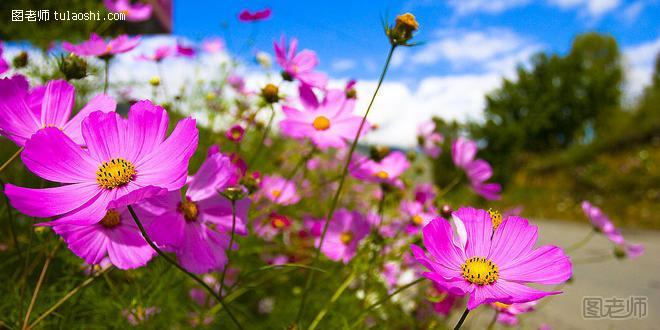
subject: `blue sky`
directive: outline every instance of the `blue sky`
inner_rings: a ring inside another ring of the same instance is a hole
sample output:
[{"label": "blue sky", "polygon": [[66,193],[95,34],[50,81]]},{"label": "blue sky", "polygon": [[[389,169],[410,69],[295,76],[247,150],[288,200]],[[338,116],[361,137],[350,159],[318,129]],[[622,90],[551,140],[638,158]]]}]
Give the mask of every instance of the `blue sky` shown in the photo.
[{"label": "blue sky", "polygon": [[[574,35],[588,31],[596,31],[612,34],[623,48],[654,41],[660,34],[660,4],[658,0],[636,1],[604,0],[548,0],[538,1],[520,0],[392,1],[239,1],[202,0],[193,2],[175,1],[174,32],[197,41],[212,34],[226,38],[229,50],[243,57],[248,57],[257,49],[271,51],[272,40],[283,34],[298,37],[301,47],[315,49],[321,61],[320,68],[336,76],[363,79],[375,79],[388,47],[381,26],[381,17],[389,16],[390,22],[397,13],[409,11],[417,15],[421,28],[415,40],[424,41],[426,45],[403,51],[407,61],[400,56],[399,60],[409,64],[395,65],[389,78],[415,81],[424,76],[463,73],[482,73],[492,68],[475,62],[493,60],[486,55],[494,52],[493,57],[516,57],[522,60],[535,51],[566,52]],[[268,21],[252,24],[241,23],[236,18],[239,11],[245,8],[254,10],[271,7],[274,15]],[[468,49],[454,55],[444,55],[454,42],[477,53],[486,52],[483,56],[471,54]],[[491,42],[494,49],[478,49],[484,42]],[[256,36],[254,44],[249,46],[246,42],[252,36]],[[427,59],[419,55],[420,51],[427,53]],[[471,42],[460,39],[466,35]],[[501,39],[501,44],[494,41]]]}]

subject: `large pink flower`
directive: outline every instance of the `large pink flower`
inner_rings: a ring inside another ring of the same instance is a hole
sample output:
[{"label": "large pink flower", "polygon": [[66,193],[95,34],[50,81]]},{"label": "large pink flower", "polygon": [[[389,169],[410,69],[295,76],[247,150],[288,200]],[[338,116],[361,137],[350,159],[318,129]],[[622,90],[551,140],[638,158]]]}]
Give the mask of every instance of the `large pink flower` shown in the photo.
[{"label": "large pink flower", "polygon": [[101,37],[95,33],[91,33],[89,40],[83,42],[77,45],[72,44],[68,42],[63,42],[62,47],[66,50],[81,56],[110,57],[114,55],[130,51],[138,45],[140,41],[140,37],[130,37],[127,35],[121,35],[107,42]]},{"label": "large pink flower", "polygon": [[383,160],[377,161],[363,157],[356,157],[349,169],[352,175],[357,178],[368,182],[385,183],[399,187],[403,187],[400,177],[410,165],[405,154],[399,151],[390,152]]},{"label": "large pink flower", "polygon": [[489,163],[481,159],[475,159],[477,148],[476,142],[460,137],[452,143],[452,160],[456,166],[464,170],[470,182],[470,186],[476,193],[489,200],[499,199],[501,190],[501,185],[497,183],[487,183],[486,181],[492,177],[493,173],[492,168]]},{"label": "large pink flower", "polygon": [[305,49],[297,54],[297,39],[292,38],[290,44],[287,50],[286,40],[283,35],[279,43],[275,42],[274,45],[276,60],[283,70],[283,75],[286,78],[296,79],[305,84],[323,89],[327,83],[327,75],[313,70],[318,64],[318,59],[314,51]]},{"label": "large pink flower", "polygon": [[238,17],[240,21],[245,22],[254,22],[268,19],[270,17],[271,13],[271,9],[267,8],[266,9],[260,10],[253,12],[248,11],[250,10],[245,9],[241,11]]},{"label": "large pink flower", "polygon": [[537,238],[537,227],[529,224],[526,219],[514,216],[507,217],[494,230],[494,225],[487,211],[470,208],[461,208],[453,214],[454,233],[449,222],[443,219],[435,219],[423,229],[423,242],[430,255],[428,255],[417,245],[410,245],[415,258],[428,269],[423,275],[436,283],[444,289],[456,294],[470,295],[467,307],[471,310],[484,303],[500,302],[506,304],[528,302],[561,292],[546,292],[526,286],[527,283],[550,284],[559,284],[569,279],[572,273],[572,266],[570,260],[560,248],[549,245],[534,249]]},{"label": "large pink flower", "polygon": [[[340,209],[335,212],[333,217],[328,226],[327,235],[320,249],[329,259],[336,261],[342,261],[347,264],[355,255],[360,241],[367,236],[370,230],[370,225],[364,215],[356,211],[349,211],[345,209]],[[320,242],[319,237],[316,241],[317,246]]]},{"label": "large pink flower", "polygon": [[83,145],[84,143],[81,132],[81,123],[92,111],[115,112],[116,102],[109,95],[101,94],[94,97],[72,118],[70,117],[75,101],[75,90],[73,86],[64,80],[49,81],[45,87],[37,87],[30,90],[28,82],[25,77],[17,75],[11,78],[0,79],[0,134],[10,139],[20,146],[25,146],[27,140],[40,129],[47,127],[54,127],[59,129],[77,144]]},{"label": "large pink flower", "polygon": [[[282,108],[286,118],[280,122],[280,128],[283,134],[290,137],[298,139],[309,138],[317,148],[324,150],[330,147],[339,148],[345,147],[348,141],[354,140],[362,120],[362,118],[353,114],[353,103],[346,103],[342,93],[327,93],[325,100],[316,107],[311,107],[310,103],[303,102],[305,109],[302,111],[289,106],[283,106]],[[361,135],[366,134],[367,130],[363,128]]]},{"label": "large pink flower", "polygon": [[[195,273],[204,273],[222,268],[226,262],[225,250],[229,244],[229,234],[233,221],[231,201],[219,194],[228,187],[236,171],[230,158],[220,153],[212,153],[202,165],[196,174],[188,180],[186,193],[183,201],[179,191],[172,191],[163,197],[158,197],[147,200],[140,206],[152,213],[145,218],[151,223],[147,230],[151,238],[165,249],[176,253],[181,265],[188,270]],[[246,198],[236,201],[236,213],[235,232],[240,235],[247,235],[246,225],[248,208],[250,204],[250,200]]]},{"label": "large pink flower", "polygon": [[0,40],[0,74],[2,74],[9,70],[9,65],[3,57],[3,50],[4,52],[3,45],[3,44]]},{"label": "large pink flower", "polygon": [[134,22],[139,22],[147,20],[151,17],[152,13],[152,5],[138,2],[133,3],[129,0],[104,0],[104,4],[109,11],[113,12],[122,13],[126,15],[126,20]]},{"label": "large pink flower", "polygon": [[86,149],[81,148],[58,128],[50,127],[39,130],[26,144],[22,156],[25,166],[34,173],[47,180],[65,184],[57,187],[41,189],[24,188],[7,184],[6,193],[14,207],[27,215],[44,218],[59,216],[57,224],[68,223],[85,225],[97,223],[105,216],[109,203],[143,187],[154,186],[175,191],[185,185],[188,163],[197,146],[198,134],[194,119],[181,119],[167,140],[168,116],[164,109],[145,100],[132,105],[126,120],[114,112],[106,113],[98,111],[91,113],[82,123],[82,135]]}]

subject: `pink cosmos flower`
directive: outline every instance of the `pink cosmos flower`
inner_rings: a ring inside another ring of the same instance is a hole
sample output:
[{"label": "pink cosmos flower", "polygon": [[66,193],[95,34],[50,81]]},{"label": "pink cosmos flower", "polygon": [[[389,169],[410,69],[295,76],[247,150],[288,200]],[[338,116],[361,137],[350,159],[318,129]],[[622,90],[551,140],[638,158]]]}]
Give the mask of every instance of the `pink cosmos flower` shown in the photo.
[{"label": "pink cosmos flower", "polygon": [[[230,158],[220,153],[214,153],[207,158],[195,175],[190,178],[187,183],[188,188],[182,201],[180,191],[171,191],[165,196],[146,200],[141,206],[152,213],[151,219],[147,218],[151,223],[147,230],[151,238],[166,250],[176,253],[181,265],[190,272],[199,273],[205,273],[222,268],[226,262],[225,250],[229,244],[229,233],[232,227],[233,218],[232,214],[231,201],[219,194],[227,188],[235,170]],[[246,221],[250,203],[249,199],[245,198],[236,201],[236,213],[235,232],[240,235],[247,235]]]},{"label": "pink cosmos flower", "polygon": [[286,180],[280,176],[275,175],[273,176],[264,176],[261,181],[260,188],[262,195],[272,202],[281,205],[290,205],[298,203],[300,199],[294,182]]},{"label": "pink cosmos flower", "polygon": [[418,140],[419,144],[424,152],[425,153],[432,158],[437,158],[441,154],[442,150],[441,145],[444,141],[444,137],[439,133],[435,132],[436,125],[434,121],[430,120],[419,125],[418,130]]},{"label": "pink cosmos flower", "polygon": [[29,138],[39,130],[45,127],[54,127],[60,130],[77,144],[82,145],[84,144],[81,132],[81,121],[94,111],[109,112],[115,112],[116,102],[109,96],[104,94],[96,95],[72,118],[70,117],[75,101],[75,87],[63,80],[49,81],[45,87],[37,87],[30,90],[27,79],[19,74],[11,78],[0,79],[0,114],[0,134],[10,139],[20,146],[24,146]]},{"label": "pink cosmos flower", "polygon": [[426,205],[428,203],[432,203],[435,198],[436,194],[436,189],[434,185],[429,183],[423,183],[418,185],[414,189],[414,193],[415,201],[422,204]]},{"label": "pink cosmos flower", "polygon": [[355,157],[350,168],[349,167],[351,173],[355,178],[369,182],[382,183],[386,183],[398,187],[402,187],[403,184],[400,177],[410,165],[405,154],[399,151],[395,151],[390,153],[380,161],[376,161],[372,159],[364,159],[367,157]]},{"label": "pink cosmos flower", "polygon": [[153,54],[149,55],[143,54],[138,56],[137,59],[140,60],[144,60],[156,62],[160,62],[166,58],[171,56],[175,54],[175,49],[170,46],[166,45],[158,47]]},{"label": "pink cosmos flower", "polygon": [[204,40],[202,43],[202,49],[207,52],[213,54],[219,53],[225,49],[225,44],[223,39],[215,37],[211,38],[209,38]]},{"label": "pink cosmos flower", "polygon": [[[470,208],[461,208],[453,214],[452,223],[440,218],[432,221],[423,230],[423,242],[429,253],[428,256],[419,246],[411,245],[411,249],[417,261],[428,269],[423,275],[446,290],[459,295],[470,294],[467,308],[471,310],[482,304],[497,302],[508,304],[528,302],[561,292],[546,292],[526,286],[525,283],[552,284],[559,284],[569,279],[572,273],[572,266],[570,260],[560,248],[549,245],[534,249],[537,238],[537,227],[529,224],[526,219],[514,216],[505,218],[494,230],[493,223],[487,211]],[[456,233],[451,229],[456,227]]]},{"label": "pink cosmos flower", "polygon": [[188,57],[194,57],[196,53],[195,49],[191,47],[178,43],[176,45],[176,52],[177,56]]},{"label": "pink cosmos flower", "polygon": [[129,0],[104,0],[104,4],[109,11],[118,13],[122,13],[126,15],[126,20],[134,22],[139,22],[148,20],[152,14],[152,7],[150,4],[146,4],[138,2],[133,3]]},{"label": "pink cosmos flower", "polygon": [[[360,213],[356,211],[349,211],[345,209],[338,209],[329,224],[325,239],[320,249],[328,258],[334,261],[341,261],[346,264],[355,256],[357,248],[361,240],[369,234],[370,226],[366,218]],[[320,237],[316,241],[317,246],[320,242]]]},{"label": "pink cosmos flower", "polygon": [[[347,141],[352,141],[355,137],[359,128],[362,118],[353,114],[353,107],[347,108],[343,98],[340,93],[337,97],[326,97],[324,101],[316,108],[311,108],[307,107],[302,111],[286,105],[282,107],[286,118],[279,123],[281,131],[285,135],[297,139],[309,138],[315,146],[322,150],[332,147],[337,148],[345,147],[348,143]],[[363,128],[361,135],[366,134],[367,130]]]},{"label": "pink cosmos flower", "polygon": [[616,228],[607,215],[603,213],[601,209],[595,206],[588,201],[583,201],[581,205],[584,212],[587,217],[596,230],[604,234],[608,239],[619,247],[623,248],[623,251],[626,256],[632,259],[639,257],[644,253],[644,247],[640,244],[630,244],[626,242],[622,235],[620,230]]},{"label": "pink cosmos flower", "polygon": [[516,326],[518,322],[517,316],[521,314],[534,311],[534,307],[538,304],[538,301],[528,301],[530,302],[521,303],[505,304],[497,302],[490,304],[494,309],[499,312],[497,316],[497,322],[504,325],[511,326]]},{"label": "pink cosmos flower", "polygon": [[130,38],[128,35],[121,35],[116,38],[112,39],[107,42],[101,37],[95,33],[91,33],[89,40],[83,42],[77,45],[72,44],[68,42],[63,42],[62,47],[66,50],[80,56],[92,56],[106,58],[111,57],[117,54],[124,53],[132,50],[140,43],[140,36]]},{"label": "pink cosmos flower", "polygon": [[283,76],[287,79],[296,79],[304,84],[319,88],[324,88],[327,83],[327,75],[312,70],[318,65],[318,59],[314,51],[305,49],[296,54],[298,41],[293,37],[287,51],[286,39],[282,35],[280,43],[275,42],[274,45],[276,60],[283,70]]},{"label": "pink cosmos flower", "polygon": [[452,158],[455,165],[464,170],[470,182],[471,187],[476,193],[489,200],[499,199],[499,194],[501,190],[501,185],[497,183],[486,183],[486,181],[491,178],[493,173],[490,164],[484,160],[475,158],[477,150],[476,142],[460,137],[452,144]]},{"label": "pink cosmos flower", "polygon": [[438,217],[434,214],[438,213],[430,207],[425,207],[425,205],[420,203],[416,201],[403,201],[401,204],[401,211],[404,215],[406,222],[406,232],[414,235],[419,233],[423,227],[427,225],[430,221]]},{"label": "pink cosmos flower", "polygon": [[241,76],[234,73],[228,75],[227,79],[227,83],[238,92],[242,94],[247,94],[248,92],[245,86],[245,82],[242,76]]},{"label": "pink cosmos flower", "polygon": [[271,9],[269,8],[265,8],[267,9],[260,10],[253,12],[248,11],[250,10],[245,9],[241,11],[238,17],[240,21],[245,22],[254,22],[268,19],[269,18],[271,14]]},{"label": "pink cosmos flower", "polygon": [[[147,187],[140,190],[135,191],[113,203],[112,208],[108,209],[100,222],[86,225],[71,224],[53,225],[53,230],[62,237],[72,252],[83,259],[89,264],[94,265],[100,264],[107,257],[111,264],[121,269],[130,269],[144,266],[156,253],[145,241],[126,206],[136,200],[163,194],[167,192],[164,188]],[[140,218],[144,218],[144,211],[136,206],[135,211]]]},{"label": "pink cosmos flower", "polygon": [[154,315],[160,312],[160,308],[152,306],[146,308],[139,306],[136,307],[122,310],[122,314],[127,320],[131,325],[136,326],[142,323],[147,321],[149,319]]},{"label": "pink cosmos flower", "polygon": [[103,219],[110,203],[148,185],[176,191],[185,184],[188,162],[197,147],[198,135],[194,120],[189,118],[181,120],[167,139],[168,117],[164,109],[147,101],[141,101],[131,106],[127,120],[113,112],[105,113],[98,111],[92,112],[82,123],[82,136],[86,149],[81,148],[61,130],[55,127],[42,128],[28,140],[21,156],[26,167],[38,176],[50,181],[64,183],[57,187],[41,189],[24,188],[7,184],[6,193],[14,207],[27,215],[44,218],[60,216],[55,222],[59,224],[68,223],[80,225],[96,224]]},{"label": "pink cosmos flower", "polygon": [[225,136],[231,141],[234,142],[240,142],[244,136],[245,130],[241,125],[237,124],[235,125],[234,125],[227,131]]},{"label": "pink cosmos flower", "polygon": [[4,59],[2,55],[3,55],[4,48],[3,50],[3,44],[0,40],[0,74],[2,74],[9,70],[9,64]]},{"label": "pink cosmos flower", "polygon": [[440,315],[447,316],[456,305],[461,296],[452,293],[444,289],[440,286],[434,282],[432,287],[433,295],[434,299],[432,303],[434,311]]}]

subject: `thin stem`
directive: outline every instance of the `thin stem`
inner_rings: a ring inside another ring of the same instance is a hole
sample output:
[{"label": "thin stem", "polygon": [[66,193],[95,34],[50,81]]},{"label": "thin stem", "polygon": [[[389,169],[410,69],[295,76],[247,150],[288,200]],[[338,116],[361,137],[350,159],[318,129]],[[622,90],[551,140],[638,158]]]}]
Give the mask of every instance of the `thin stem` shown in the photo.
[{"label": "thin stem", "polygon": [[197,282],[199,284],[216,299],[223,308],[227,313],[237,328],[242,330],[243,328],[233,314],[227,307],[221,296],[220,296],[207,284],[201,279],[197,276],[189,272],[161,250],[155,244],[148,235],[133,208],[129,204],[128,209],[134,221],[138,227],[143,237],[150,246],[162,257],[168,262]]},{"label": "thin stem", "polygon": [[454,330],[457,330],[461,328],[467,316],[470,311],[470,310],[466,308],[462,315],[460,319],[454,328]]},{"label": "thin stem", "polygon": [[[344,165],[338,187],[333,198],[332,199],[329,211],[325,219],[323,230],[311,264],[313,267],[319,260],[321,248],[325,239],[330,220],[332,219],[340,197],[351,160],[356,148],[360,136],[366,122],[366,119],[371,109],[377,94],[381,86],[385,76],[394,51],[397,44],[393,44],[390,49],[384,67],[382,71],[376,88],[361,122],[355,137],[352,143]],[[307,295],[313,279],[314,272],[308,272],[307,273],[305,286],[302,295],[301,301],[296,319],[296,323],[300,323],[306,301]]]},{"label": "thin stem", "polygon": [[[11,205],[9,199],[5,193],[4,195],[4,199],[7,210],[7,215],[9,222],[10,230],[13,242],[14,242],[14,246],[18,254],[20,261],[23,258],[22,251],[19,244],[16,232],[16,230],[12,210]],[[4,193],[5,186],[4,182],[0,178],[0,183]]]},{"label": "thin stem", "polygon": [[436,199],[442,198],[445,195],[450,191],[460,182],[461,176],[459,176],[461,175],[457,176],[445,187],[440,191],[436,197]]},{"label": "thin stem", "polygon": [[10,164],[17,158],[24,149],[24,147],[21,147],[6,161],[0,166],[0,173]]},{"label": "thin stem", "polygon": [[23,330],[28,329],[28,324],[32,310],[34,307],[36,300],[38,296],[43,282],[51,261],[53,258],[59,247],[59,242],[51,253],[47,255],[46,260],[43,267],[41,271],[37,282],[29,305],[25,316],[22,328]]},{"label": "thin stem", "polygon": [[271,129],[272,125],[275,115],[275,111],[273,106],[271,102],[269,105],[271,110],[271,114],[267,125],[261,138],[258,146],[256,151],[249,160],[247,164],[251,166],[258,160],[264,145],[266,139]]},{"label": "thin stem", "polygon": [[104,94],[107,94],[109,83],[109,62],[110,62],[109,58],[105,58],[107,59],[104,59],[105,64],[105,68],[104,87]]},{"label": "thin stem", "polygon": [[52,306],[38,317],[37,319],[28,326],[28,329],[32,329],[40,322],[53,312],[74,295],[79,291],[87,286],[92,283],[95,279],[109,271],[114,268],[110,267],[102,270],[94,276],[88,278],[79,285],[70,291],[66,294]]},{"label": "thin stem", "polygon": [[607,255],[595,256],[592,257],[578,258],[572,260],[573,265],[587,264],[598,263],[608,261],[614,258],[614,255],[610,254]]},{"label": "thin stem", "polygon": [[219,295],[222,296],[222,292],[225,287],[224,283],[227,270],[229,268],[231,260],[231,253],[233,245],[235,235],[236,215],[236,201],[233,199],[231,199],[232,219],[231,235],[228,249],[227,250],[227,262],[224,267],[221,275],[220,286],[220,291]]},{"label": "thin stem", "polygon": [[345,290],[354,279],[356,274],[353,270],[349,275],[344,281],[337,289],[330,299],[323,308],[316,316],[308,329],[310,330],[314,330],[327,313],[328,311],[338,299]]},{"label": "thin stem", "polygon": [[573,252],[581,248],[587,244],[593,237],[595,235],[596,231],[594,228],[587,233],[587,235],[579,241],[568,247],[564,249],[565,253],[568,253]]},{"label": "thin stem", "polygon": [[425,280],[425,278],[420,278],[401,287],[393,292],[387,296],[379,300],[373,304],[367,307],[360,315],[356,321],[352,324],[351,328],[356,327],[364,318],[369,312],[392,298],[394,296],[404,291],[405,290],[418,284]]},{"label": "thin stem", "polygon": [[494,329],[495,324],[500,313],[498,310],[494,310],[494,314],[492,319],[489,324],[487,328],[487,330],[491,330]]},{"label": "thin stem", "polygon": [[159,60],[156,64],[161,86],[162,86],[162,90],[164,99],[164,103],[165,102],[169,100],[169,94],[166,82],[160,61]]}]

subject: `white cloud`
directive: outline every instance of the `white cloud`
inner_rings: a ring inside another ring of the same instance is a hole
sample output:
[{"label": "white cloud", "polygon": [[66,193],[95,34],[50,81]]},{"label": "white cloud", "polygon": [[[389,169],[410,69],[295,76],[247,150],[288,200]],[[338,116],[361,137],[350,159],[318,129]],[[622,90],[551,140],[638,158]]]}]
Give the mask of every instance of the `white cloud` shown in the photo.
[{"label": "white cloud", "polygon": [[621,0],[549,0],[550,3],[559,7],[563,9],[580,9],[585,16],[595,17],[599,17],[606,13],[611,11],[617,8],[620,4]]},{"label": "white cloud", "polygon": [[625,22],[630,23],[634,23],[635,21],[639,16],[643,9],[644,9],[645,5],[644,1],[639,0],[633,3],[624,9],[621,14]]},{"label": "white cloud", "polygon": [[637,45],[624,48],[623,52],[624,56],[624,63],[626,70],[626,92],[627,96],[633,98],[639,95],[650,82],[653,73],[656,56],[660,53],[660,37],[654,40]]},{"label": "white cloud", "polygon": [[356,63],[355,60],[349,59],[338,59],[334,61],[333,61],[331,65],[333,70],[340,72],[350,70],[356,67]]},{"label": "white cloud", "polygon": [[529,0],[450,0],[446,3],[455,10],[458,15],[463,15],[478,12],[484,12],[494,14],[503,12],[509,9],[525,5],[531,1]]}]

